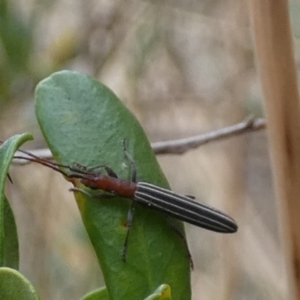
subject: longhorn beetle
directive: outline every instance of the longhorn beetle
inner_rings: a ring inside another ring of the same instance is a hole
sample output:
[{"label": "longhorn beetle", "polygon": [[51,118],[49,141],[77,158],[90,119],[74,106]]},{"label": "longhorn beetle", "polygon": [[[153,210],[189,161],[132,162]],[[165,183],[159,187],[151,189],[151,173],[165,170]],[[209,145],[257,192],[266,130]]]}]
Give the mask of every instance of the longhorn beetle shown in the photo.
[{"label": "longhorn beetle", "polygon": [[[136,181],[136,167],[133,159],[126,149],[125,139],[123,142],[123,149],[124,153],[131,165],[131,180],[126,180],[119,178],[113,170],[106,165],[100,165],[95,167],[89,168],[76,163],[70,166],[56,163],[45,159],[42,159],[24,150],[18,150],[30,157],[14,156],[18,159],[23,159],[39,163],[63,174],[66,178],[72,182],[72,179],[78,179],[82,185],[93,190],[100,190],[115,195],[131,199],[132,203],[129,210],[126,224],[128,228],[122,251],[122,257],[125,261],[129,234],[129,230],[132,224],[134,203],[138,203],[190,224],[213,231],[223,233],[233,233],[237,231],[238,227],[235,221],[228,215],[208,205],[195,201],[193,197],[182,195],[150,183],[140,181]],[[91,195],[88,191],[75,187],[69,190],[76,192],[80,192],[96,198],[100,195]],[[184,241],[187,249],[191,264],[192,262],[185,238],[179,230],[174,228]],[[95,169],[104,169],[106,173],[96,172]],[[61,168],[69,169],[70,173],[65,172]]]}]

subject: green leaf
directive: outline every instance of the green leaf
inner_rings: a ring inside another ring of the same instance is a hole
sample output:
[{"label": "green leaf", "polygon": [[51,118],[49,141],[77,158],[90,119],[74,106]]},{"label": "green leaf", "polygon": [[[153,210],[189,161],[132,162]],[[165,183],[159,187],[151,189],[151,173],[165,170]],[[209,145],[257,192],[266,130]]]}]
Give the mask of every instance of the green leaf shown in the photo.
[{"label": "green leaf", "polygon": [[[33,45],[32,44],[32,34],[31,29],[27,23],[17,14],[13,10],[9,8],[0,8],[0,36],[1,44],[3,51],[1,65],[6,61],[7,65],[16,70],[21,71],[28,68],[28,63]],[[7,76],[7,74],[0,74],[3,76]],[[12,70],[7,69],[8,72]]]},{"label": "green leaf", "polygon": [[0,270],[0,299],[11,300],[38,300],[39,297],[34,288],[31,284],[22,274],[15,270],[10,268],[2,267]]},{"label": "green leaf", "polygon": [[5,236],[4,245],[4,263],[3,265],[11,268],[18,269],[19,269],[19,247],[17,231],[15,220],[14,216],[9,203],[4,194],[4,238]]},{"label": "green leaf", "polygon": [[82,298],[80,299],[83,300],[108,300],[110,299],[107,291],[106,287],[103,287],[89,293]]},{"label": "green leaf", "polygon": [[155,292],[151,295],[145,299],[143,300],[172,300],[171,294],[171,290],[169,285],[164,284],[160,286],[159,286]]},{"label": "green leaf", "polygon": [[[79,163],[86,166],[95,166],[103,163],[108,165],[122,178],[128,178],[129,172],[128,163],[124,157],[121,144],[125,138],[128,143],[128,150],[136,162],[138,179],[168,188],[168,184],[159,166],[145,134],[137,120],[115,95],[112,91],[89,76],[77,72],[63,71],[54,74],[38,84],[36,91],[36,112],[39,123],[45,138],[56,160],[65,164]],[[186,251],[183,241],[166,220],[165,216],[150,209],[136,204],[134,213],[133,224],[130,232],[126,263],[121,258],[121,253],[126,233],[125,223],[131,200],[118,197],[106,197],[99,199],[89,197],[77,192],[75,196],[85,226],[98,258],[102,269],[110,299],[116,300],[131,299],[143,299],[154,292],[156,288],[162,284],[167,284],[171,287],[174,300],[190,300],[190,269]],[[176,221],[176,225],[182,230],[182,224]]]},{"label": "green leaf", "polygon": [[14,155],[15,151],[26,141],[32,139],[31,135],[26,133],[14,136],[9,139],[1,145],[0,150],[0,218],[0,266],[7,266],[18,269],[19,258],[18,249],[18,244],[17,231],[15,222],[14,217],[8,202],[5,196],[5,184],[9,167]]}]

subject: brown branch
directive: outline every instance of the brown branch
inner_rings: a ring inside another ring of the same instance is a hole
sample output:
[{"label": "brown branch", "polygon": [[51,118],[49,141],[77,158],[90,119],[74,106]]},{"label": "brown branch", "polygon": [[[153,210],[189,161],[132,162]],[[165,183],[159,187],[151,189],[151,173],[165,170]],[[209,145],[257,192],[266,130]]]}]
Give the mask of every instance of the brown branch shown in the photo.
[{"label": "brown branch", "polygon": [[[167,141],[153,143],[151,144],[153,151],[157,154],[182,154],[187,151],[208,143],[211,142],[240,135],[249,132],[257,131],[266,127],[265,119],[261,118],[257,118],[249,117],[243,121],[239,123],[226,127],[219,129],[203,134],[195,136],[182,139]],[[27,151],[41,158],[46,159],[51,159],[52,155],[49,149],[39,149],[37,150]],[[29,162],[22,160],[16,158],[12,163],[19,164],[25,164]],[[27,155],[22,154],[23,157]]]},{"label": "brown branch", "polygon": [[231,137],[250,132],[251,132],[266,128],[266,124],[265,119],[261,118],[256,119],[252,117],[248,117],[243,121],[239,123],[213,131],[203,134],[187,138],[177,140],[152,143],[152,148],[156,154],[182,154],[187,151],[198,147],[207,143]]}]

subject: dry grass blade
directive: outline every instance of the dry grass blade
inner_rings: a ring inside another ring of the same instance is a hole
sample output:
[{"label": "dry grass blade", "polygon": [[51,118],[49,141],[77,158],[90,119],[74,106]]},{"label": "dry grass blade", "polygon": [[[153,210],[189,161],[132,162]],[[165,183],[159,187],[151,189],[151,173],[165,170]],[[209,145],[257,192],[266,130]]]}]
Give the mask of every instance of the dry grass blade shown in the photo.
[{"label": "dry grass blade", "polygon": [[299,230],[300,204],[299,200],[300,188],[300,126],[299,99],[297,83],[296,67],[294,57],[288,7],[288,1],[255,0],[249,3],[258,67],[264,98],[264,102],[268,127],[269,144],[272,162],[274,185],[279,206],[279,213],[281,221],[282,239],[286,252],[286,261],[289,268],[291,297],[288,299],[300,299],[300,234]]}]

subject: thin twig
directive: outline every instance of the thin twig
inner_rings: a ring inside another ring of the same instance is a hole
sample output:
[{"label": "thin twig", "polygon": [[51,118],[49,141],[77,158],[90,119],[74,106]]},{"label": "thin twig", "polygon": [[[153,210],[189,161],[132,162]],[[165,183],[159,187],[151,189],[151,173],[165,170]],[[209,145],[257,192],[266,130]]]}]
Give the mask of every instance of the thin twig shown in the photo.
[{"label": "thin twig", "polygon": [[[208,143],[211,142],[240,135],[246,133],[264,129],[266,125],[265,119],[259,118],[247,117],[246,119],[239,123],[226,127],[221,128],[207,133],[203,134],[182,139],[151,143],[153,150],[156,154],[182,154],[187,151]],[[37,150],[27,151],[39,157],[45,159],[51,159],[52,155],[49,149],[39,149]],[[25,164],[30,162],[23,160],[17,159],[12,162],[18,164]],[[18,155],[18,152],[15,154]]]},{"label": "thin twig", "polygon": [[156,154],[182,154],[187,151],[198,147],[207,143],[235,136],[249,132],[257,131],[266,127],[265,119],[261,118],[256,119],[252,117],[247,117],[244,121],[227,127],[222,128],[200,135],[182,139],[162,142],[152,143],[152,148]]}]

